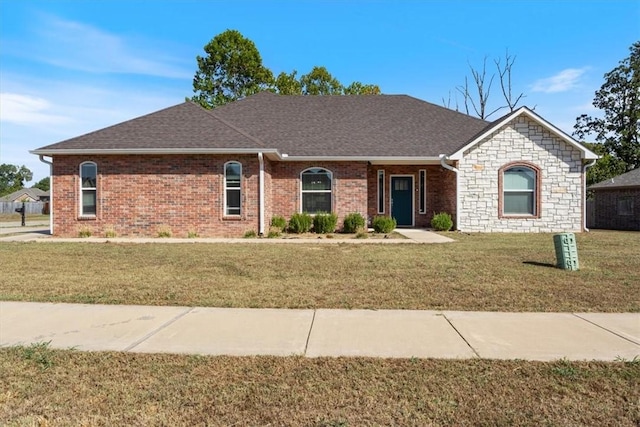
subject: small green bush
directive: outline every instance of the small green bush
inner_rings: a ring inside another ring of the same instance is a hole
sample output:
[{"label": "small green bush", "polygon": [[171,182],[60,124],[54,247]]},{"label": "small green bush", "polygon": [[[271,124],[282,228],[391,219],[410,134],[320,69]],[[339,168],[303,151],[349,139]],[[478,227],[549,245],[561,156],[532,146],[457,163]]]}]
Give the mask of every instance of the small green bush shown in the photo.
[{"label": "small green bush", "polygon": [[309,232],[313,223],[312,218],[308,213],[305,212],[301,213],[296,213],[292,215],[289,221],[288,226],[288,230],[293,233],[299,234]]},{"label": "small green bush", "polygon": [[343,222],[343,231],[346,233],[356,233],[360,230],[364,229],[365,224],[365,220],[363,216],[359,213],[351,213],[346,215]]},{"label": "small green bush", "polygon": [[187,234],[187,238],[195,238],[199,237],[198,233],[194,230],[189,230]]},{"label": "small green bush", "polygon": [[337,224],[337,215],[334,213],[317,213],[313,219],[314,232],[320,234],[325,234],[332,233],[335,231]]},{"label": "small green bush", "polygon": [[257,236],[257,234],[255,230],[249,230],[245,232],[243,237],[246,238],[256,238]]},{"label": "small green bush", "polygon": [[157,233],[157,237],[162,238],[168,238],[172,237],[172,233],[171,228],[167,225],[161,225],[158,229]]},{"label": "small green bush", "polygon": [[275,227],[270,229],[267,235],[267,238],[277,238],[281,236],[281,233],[277,227]]},{"label": "small green bush", "polygon": [[83,238],[87,238],[92,236],[92,230],[88,227],[84,226],[80,227],[80,228],[78,232],[78,237]]},{"label": "small green bush", "polygon": [[112,226],[110,226],[105,228],[105,237],[108,238],[113,238],[117,237],[117,234],[115,230]]},{"label": "small green bush", "polygon": [[272,217],[270,225],[277,228],[281,230],[285,230],[287,226],[287,222],[285,218],[282,216],[275,215],[277,216]]},{"label": "small green bush", "polygon": [[437,231],[449,231],[453,226],[453,222],[450,214],[443,212],[435,214],[434,215],[431,220],[431,227]]},{"label": "small green bush", "polygon": [[373,228],[376,233],[389,233],[393,231],[396,227],[397,223],[395,219],[388,216],[377,216],[373,218],[372,224]]}]

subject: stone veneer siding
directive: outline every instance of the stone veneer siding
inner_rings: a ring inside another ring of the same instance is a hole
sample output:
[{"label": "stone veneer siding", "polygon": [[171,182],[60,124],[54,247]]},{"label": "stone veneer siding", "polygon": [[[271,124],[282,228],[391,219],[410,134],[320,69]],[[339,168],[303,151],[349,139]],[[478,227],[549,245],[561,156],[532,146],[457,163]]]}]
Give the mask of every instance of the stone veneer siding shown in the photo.
[{"label": "stone veneer siding", "polygon": [[[90,230],[93,236],[104,237],[107,231],[112,230],[119,236],[157,236],[161,229],[169,229],[174,237],[185,237],[192,232],[201,237],[240,237],[248,230],[258,230],[258,180],[259,164],[257,155],[115,155],[69,156],[56,155],[53,162],[53,218],[55,235],[77,237],[81,229]],[[229,161],[239,161],[242,165],[241,216],[224,217],[223,184],[224,164]],[[95,216],[79,217],[80,194],[79,165],[87,161],[95,162],[98,168],[97,191],[97,212]]]},{"label": "stone veneer siding", "polygon": [[[457,166],[460,171],[460,229],[464,231],[485,232],[549,232],[582,231],[583,205],[583,187],[581,151],[549,133],[541,126],[526,117],[518,117],[466,151]],[[537,166],[541,172],[540,181],[541,185],[538,217],[499,217],[499,169],[510,162],[527,162]]]},{"label": "stone veneer siding", "polygon": [[[608,189],[604,189],[594,190],[594,200],[595,218],[593,228],[604,229],[640,231],[640,188],[630,188]],[[618,212],[618,202],[620,198],[631,198],[632,202],[632,210],[630,214],[622,215]]]}]

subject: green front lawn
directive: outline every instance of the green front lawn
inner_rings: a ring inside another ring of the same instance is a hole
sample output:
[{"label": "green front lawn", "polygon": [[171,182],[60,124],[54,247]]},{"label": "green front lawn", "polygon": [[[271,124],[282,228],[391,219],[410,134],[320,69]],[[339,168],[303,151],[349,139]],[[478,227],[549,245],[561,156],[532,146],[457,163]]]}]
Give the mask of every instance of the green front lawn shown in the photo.
[{"label": "green front lawn", "polygon": [[575,311],[638,312],[640,306],[640,234],[632,232],[594,232],[577,235],[580,271],[564,271],[556,268],[553,239],[551,234],[447,234],[455,239],[456,243],[425,245],[403,244],[394,245],[316,244],[212,244],[197,243],[180,244],[0,243],[0,299],[9,300],[93,303],[239,307],[412,309],[506,311]]}]

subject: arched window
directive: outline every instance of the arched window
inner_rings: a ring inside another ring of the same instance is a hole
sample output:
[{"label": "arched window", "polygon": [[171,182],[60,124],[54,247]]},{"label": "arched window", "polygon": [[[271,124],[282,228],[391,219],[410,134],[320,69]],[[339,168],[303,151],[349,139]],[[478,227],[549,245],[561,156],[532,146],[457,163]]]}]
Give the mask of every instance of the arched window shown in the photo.
[{"label": "arched window", "polygon": [[233,161],[226,163],[224,167],[224,215],[237,216],[241,215],[241,188],[242,166],[239,162]]},{"label": "arched window", "polygon": [[313,214],[324,212],[332,212],[332,173],[324,168],[309,168],[301,172],[301,211]]},{"label": "arched window", "polygon": [[95,216],[97,211],[97,165],[93,162],[83,162],[80,166],[80,192],[81,196],[80,207],[80,216]]},{"label": "arched window", "polygon": [[538,168],[533,165],[519,163],[507,165],[501,169],[500,173],[501,195],[501,216],[509,217],[510,216],[527,216],[540,217],[539,197],[540,185],[540,172]]}]

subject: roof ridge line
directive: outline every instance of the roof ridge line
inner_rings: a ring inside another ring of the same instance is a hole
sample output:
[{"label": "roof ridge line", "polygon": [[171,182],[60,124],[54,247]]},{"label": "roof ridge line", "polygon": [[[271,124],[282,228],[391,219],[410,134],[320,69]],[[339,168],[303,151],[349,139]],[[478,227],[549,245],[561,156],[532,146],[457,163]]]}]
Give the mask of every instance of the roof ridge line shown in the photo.
[{"label": "roof ridge line", "polygon": [[226,120],[217,115],[213,110],[209,110],[202,107],[198,105],[204,112],[212,116],[221,122],[235,131],[248,138],[252,141],[256,143],[265,148],[267,148],[266,144],[257,138]]}]

